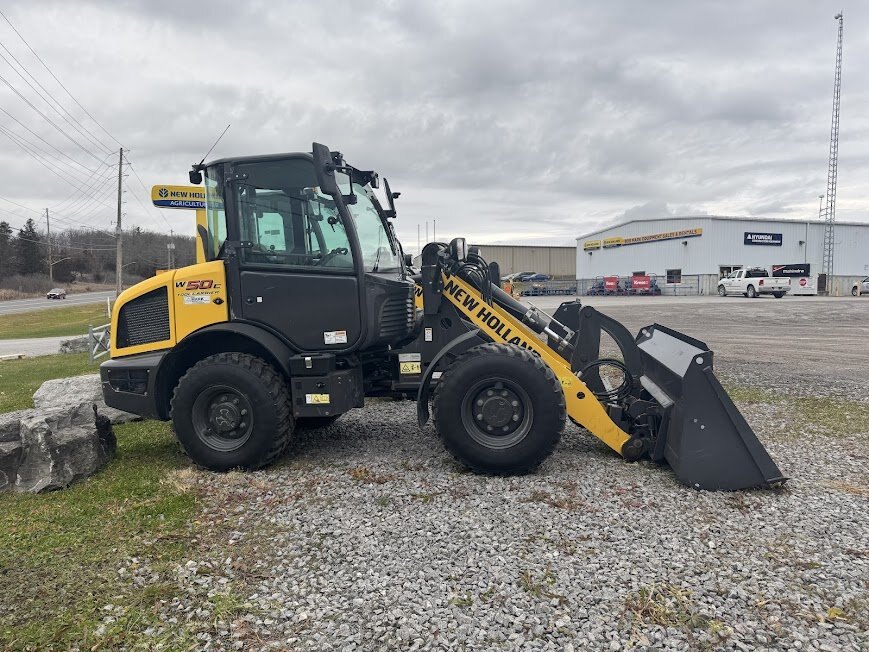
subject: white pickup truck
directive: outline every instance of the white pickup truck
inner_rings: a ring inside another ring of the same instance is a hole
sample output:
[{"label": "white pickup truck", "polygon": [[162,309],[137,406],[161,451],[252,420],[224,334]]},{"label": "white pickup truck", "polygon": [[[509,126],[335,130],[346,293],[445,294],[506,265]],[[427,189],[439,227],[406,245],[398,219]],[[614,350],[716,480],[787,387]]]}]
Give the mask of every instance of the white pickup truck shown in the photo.
[{"label": "white pickup truck", "polygon": [[782,298],[790,289],[790,280],[786,277],[771,277],[766,269],[761,268],[738,269],[719,281],[718,288],[718,293],[721,297],[738,294],[751,298],[757,297],[763,294],[771,294],[776,298]]}]

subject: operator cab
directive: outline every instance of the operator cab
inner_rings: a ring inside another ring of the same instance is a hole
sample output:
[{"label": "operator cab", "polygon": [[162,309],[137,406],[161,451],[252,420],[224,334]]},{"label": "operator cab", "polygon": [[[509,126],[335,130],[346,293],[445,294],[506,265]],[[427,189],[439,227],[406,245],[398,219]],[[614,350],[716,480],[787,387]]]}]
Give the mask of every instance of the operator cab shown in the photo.
[{"label": "operator cab", "polygon": [[[199,228],[207,260],[226,260],[231,317],[235,320],[255,322],[279,334],[300,352],[331,351],[346,353],[394,344],[408,336],[414,327],[413,283],[407,279],[399,245],[372,188],[379,186],[378,174],[345,166],[340,154],[314,144],[320,160],[306,153],[220,159],[203,165],[206,200],[206,228]],[[323,183],[323,169],[318,176],[317,167],[328,167],[328,183]]]}]

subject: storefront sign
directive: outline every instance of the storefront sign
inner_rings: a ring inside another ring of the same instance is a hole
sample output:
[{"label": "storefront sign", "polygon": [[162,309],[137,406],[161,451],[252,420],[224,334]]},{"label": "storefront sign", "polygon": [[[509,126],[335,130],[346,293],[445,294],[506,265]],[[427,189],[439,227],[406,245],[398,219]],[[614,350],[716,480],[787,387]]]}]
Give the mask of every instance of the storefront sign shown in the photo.
[{"label": "storefront sign", "polygon": [[744,245],[782,246],[783,236],[781,233],[768,233],[744,232]]},{"label": "storefront sign", "polygon": [[697,237],[702,235],[702,228],[695,228],[693,229],[688,229],[641,236],[637,236],[625,238],[623,244],[625,245],[640,244],[644,243],[675,239],[682,239],[692,237]]},{"label": "storefront sign", "polygon": [[683,239],[701,236],[703,232],[702,228],[694,228],[675,231],[665,232],[654,234],[627,237],[615,236],[604,239],[603,241],[595,240],[586,241],[583,246],[584,250],[596,249],[602,247],[605,249],[638,244],[678,239]]},{"label": "storefront sign", "polygon": [[618,289],[619,281],[619,276],[611,276],[609,277],[604,277],[604,287],[606,291],[615,291]]},{"label": "storefront sign", "polygon": [[780,265],[772,265],[772,277],[791,277],[793,278],[806,277],[811,276],[810,264],[806,263],[796,263],[798,264]]}]

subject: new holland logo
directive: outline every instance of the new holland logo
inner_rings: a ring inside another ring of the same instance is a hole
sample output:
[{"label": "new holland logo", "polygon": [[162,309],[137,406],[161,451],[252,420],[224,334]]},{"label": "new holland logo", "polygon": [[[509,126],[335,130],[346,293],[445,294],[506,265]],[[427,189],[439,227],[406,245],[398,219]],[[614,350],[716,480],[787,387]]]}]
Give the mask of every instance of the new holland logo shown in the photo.
[{"label": "new holland logo", "polygon": [[158,192],[158,193],[161,198],[165,198],[168,197],[169,193],[167,189],[165,188],[161,188]]}]

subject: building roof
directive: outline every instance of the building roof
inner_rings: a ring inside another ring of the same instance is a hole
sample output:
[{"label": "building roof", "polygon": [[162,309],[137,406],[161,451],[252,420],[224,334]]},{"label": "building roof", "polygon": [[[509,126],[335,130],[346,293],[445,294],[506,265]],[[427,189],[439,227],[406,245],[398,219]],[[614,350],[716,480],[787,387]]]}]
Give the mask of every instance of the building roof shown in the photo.
[{"label": "building roof", "polygon": [[[689,220],[707,219],[705,220],[762,222],[777,223],[816,224],[824,224],[819,219],[808,220],[762,217],[705,215],[689,215],[685,216],[669,216],[633,218],[600,228],[577,237],[577,241],[596,235],[602,232],[638,222]],[[836,226],[864,226],[869,228],[869,222],[848,222],[836,221]]]}]

